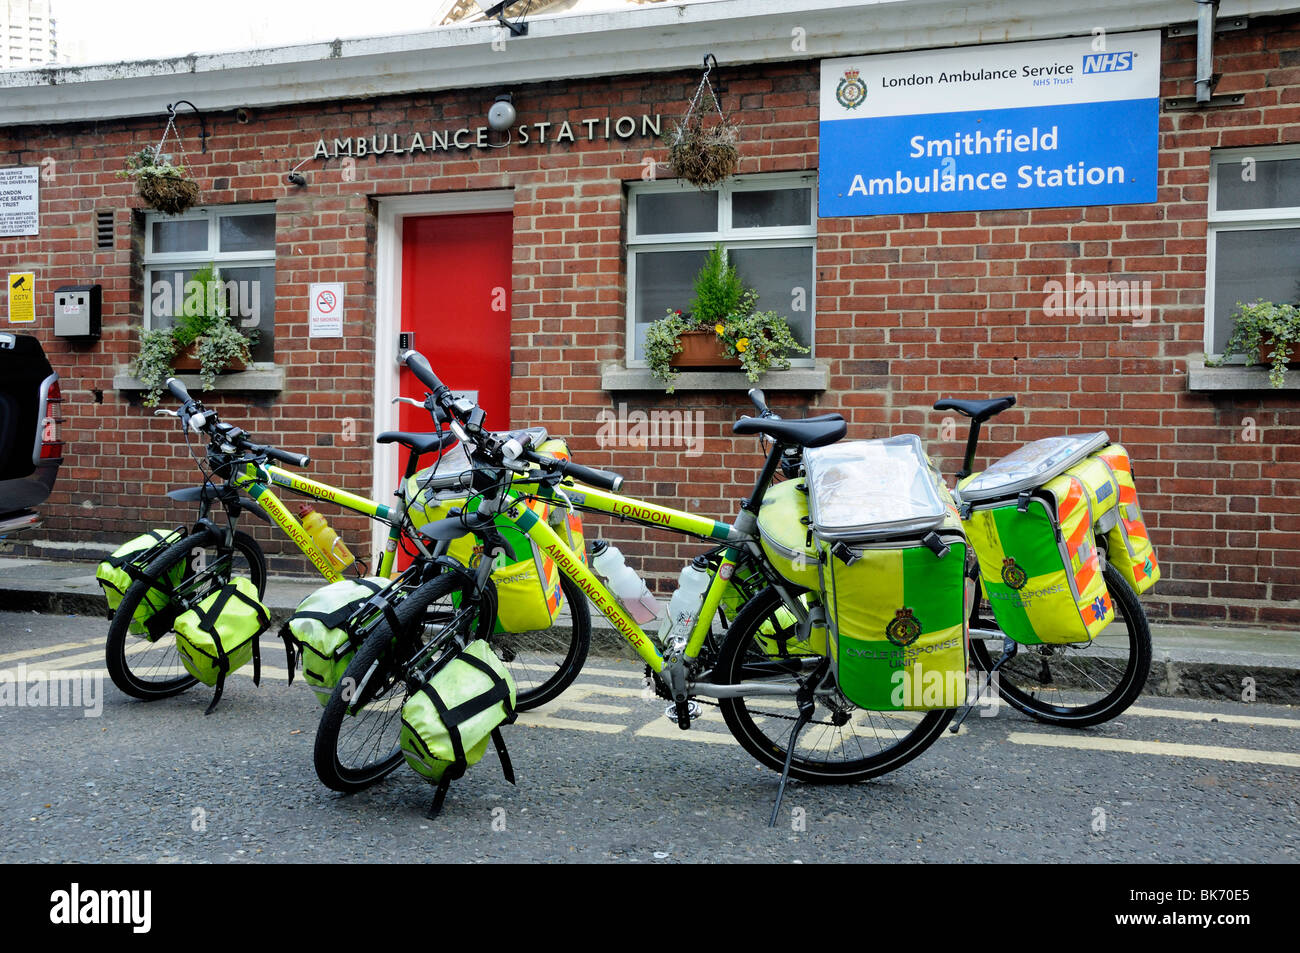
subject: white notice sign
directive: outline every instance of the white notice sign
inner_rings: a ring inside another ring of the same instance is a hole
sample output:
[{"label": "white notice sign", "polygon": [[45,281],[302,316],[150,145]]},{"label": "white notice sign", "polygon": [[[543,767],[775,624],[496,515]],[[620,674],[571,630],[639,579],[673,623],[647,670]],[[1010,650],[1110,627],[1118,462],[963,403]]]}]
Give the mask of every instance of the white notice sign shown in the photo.
[{"label": "white notice sign", "polygon": [[309,338],[341,338],[343,334],[343,307],[344,283],[314,283],[309,286]]},{"label": "white notice sign", "polygon": [[8,167],[0,169],[0,236],[33,236],[38,234],[38,167]]}]

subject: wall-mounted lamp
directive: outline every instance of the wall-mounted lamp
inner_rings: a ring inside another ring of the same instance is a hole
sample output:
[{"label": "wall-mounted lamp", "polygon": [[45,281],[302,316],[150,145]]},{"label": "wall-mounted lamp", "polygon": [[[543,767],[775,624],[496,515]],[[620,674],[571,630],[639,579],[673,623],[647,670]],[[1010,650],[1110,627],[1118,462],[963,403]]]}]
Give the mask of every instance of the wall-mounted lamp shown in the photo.
[{"label": "wall-mounted lamp", "polygon": [[504,93],[495,97],[494,102],[488,113],[488,126],[495,131],[506,131],[512,127],[517,117],[517,111],[513,104],[511,93]]},{"label": "wall-mounted lamp", "polygon": [[295,170],[288,173],[286,176],[287,181],[293,185],[299,187],[305,187],[307,184],[307,179],[303,174]]}]

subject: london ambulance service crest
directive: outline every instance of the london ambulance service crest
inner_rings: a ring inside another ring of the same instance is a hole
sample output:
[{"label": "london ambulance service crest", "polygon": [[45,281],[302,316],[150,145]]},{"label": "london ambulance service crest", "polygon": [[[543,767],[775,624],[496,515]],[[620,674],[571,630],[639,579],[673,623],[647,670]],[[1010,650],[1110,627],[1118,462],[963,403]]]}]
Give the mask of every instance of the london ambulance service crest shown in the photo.
[{"label": "london ambulance service crest", "polygon": [[851,110],[856,108],[864,102],[867,95],[867,88],[865,82],[860,77],[860,71],[856,69],[847,69],[838,84],[835,95],[838,102],[846,109]]},{"label": "london ambulance service crest", "polygon": [[1027,583],[1027,576],[1023,568],[1017,565],[1013,558],[1005,558],[1001,572],[1002,580],[1014,590],[1021,590]]},{"label": "london ambulance service crest", "polygon": [[913,615],[913,610],[909,608],[901,608],[896,611],[894,619],[890,621],[886,627],[885,632],[887,639],[894,644],[904,648],[919,639],[922,629],[921,623]]}]

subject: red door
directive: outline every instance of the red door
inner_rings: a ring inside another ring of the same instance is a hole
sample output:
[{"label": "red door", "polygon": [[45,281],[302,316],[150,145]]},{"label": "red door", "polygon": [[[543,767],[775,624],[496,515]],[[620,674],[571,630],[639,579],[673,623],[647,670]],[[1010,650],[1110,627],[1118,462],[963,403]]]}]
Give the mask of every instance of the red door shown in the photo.
[{"label": "red door", "polygon": [[[511,212],[484,213],[437,215],[408,218],[403,223],[401,330],[414,332],[414,347],[428,359],[438,377],[455,392],[472,392],[487,415],[485,424],[494,431],[510,428],[510,302],[513,224]],[[426,412],[402,404],[401,429],[429,432],[433,426]],[[426,388],[404,367],[400,373],[402,395],[422,399]]]}]

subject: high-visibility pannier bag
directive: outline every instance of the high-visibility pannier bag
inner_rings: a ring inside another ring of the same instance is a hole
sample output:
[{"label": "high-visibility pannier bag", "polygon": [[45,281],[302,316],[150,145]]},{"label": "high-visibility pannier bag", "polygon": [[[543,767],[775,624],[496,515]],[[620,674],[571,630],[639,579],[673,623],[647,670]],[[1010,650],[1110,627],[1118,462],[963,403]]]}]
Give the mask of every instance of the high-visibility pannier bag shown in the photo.
[{"label": "high-visibility pannier bag", "polygon": [[255,585],[248,578],[236,577],[206,597],[195,607],[180,614],[174,623],[177,650],[187,671],[204,684],[217,687],[207,714],[214,710],[222,694],[226,677],[250,661],[254,662],[254,683],[260,685],[260,664],[259,637],[271,622],[270,612],[260,599]]},{"label": "high-visibility pannier bag", "polygon": [[[106,597],[109,619],[115,613],[129,587],[142,576],[143,570],[166,549],[182,537],[184,530],[153,529],[123,544],[98,565],[95,575]],[[128,629],[131,633],[152,641],[168,630],[176,613],[168,610],[171,605],[171,589],[184,578],[188,560],[181,560],[146,593],[134,612]]]},{"label": "high-visibility pannier bag", "polygon": [[966,634],[968,614],[967,543],[952,500],[914,435],[880,440],[843,442],[805,452],[812,525],[820,554],[821,594],[830,629],[829,645],[841,692],[858,707],[878,711],[958,708],[966,702]]},{"label": "high-visibility pannier bag", "polygon": [[390,581],[379,577],[368,577],[359,579],[345,579],[320,588],[303,600],[280,631],[290,652],[289,668],[291,676],[296,662],[300,660],[303,676],[322,706],[327,704],[334,688],[346,670],[362,641],[359,633],[384,612],[382,607],[369,604],[374,595],[385,590]]},{"label": "high-visibility pannier bag", "polygon": [[509,672],[485,640],[474,640],[410,696],[402,707],[400,743],[406,762],[419,774],[438,786],[430,816],[438,814],[449,784],[484,757],[490,740],[496,745],[507,780],[514,784],[514,774],[499,728],[515,720],[516,686]]},{"label": "high-visibility pannier bag", "polygon": [[[499,531],[515,551],[514,560],[502,552],[495,556],[492,577],[496,589],[498,609],[495,631],[499,633],[520,633],[550,628],[563,603],[559,566],[541,551],[527,536],[506,526]],[[462,508],[468,503],[458,478],[463,471],[455,448],[444,455],[437,466],[420,471],[407,481],[406,492],[408,514],[417,530],[426,524],[448,517],[452,509]],[[447,554],[466,566],[476,566],[483,553],[471,533],[450,542]],[[580,516],[563,511],[565,529],[561,533],[557,523],[552,523],[575,552],[586,557]],[[543,519],[558,520],[553,511],[560,508],[539,500],[531,500],[526,505]],[[567,448],[562,440],[542,440],[538,452],[567,457]]]},{"label": "high-visibility pannier bag", "polygon": [[1108,442],[1105,432],[1035,440],[959,485],[967,535],[978,557],[981,586],[1003,634],[1022,644],[1089,642],[1114,619],[1114,607],[1103,578],[1101,560],[1093,530],[1095,501],[1105,514],[1114,508],[1116,489],[1093,454]]},{"label": "high-visibility pannier bag", "polygon": [[1106,462],[1114,475],[1118,488],[1117,520],[1106,532],[1108,544],[1107,554],[1109,560],[1139,595],[1153,586],[1162,577],[1142,514],[1138,506],[1130,459],[1127,452],[1122,446],[1113,444],[1098,452],[1097,457]]},{"label": "high-visibility pannier bag", "polygon": [[760,505],[757,522],[761,545],[767,557],[783,578],[806,589],[817,590],[819,583],[818,563],[819,559],[808,510],[808,484],[802,479],[790,479],[771,485],[765,492]]}]

